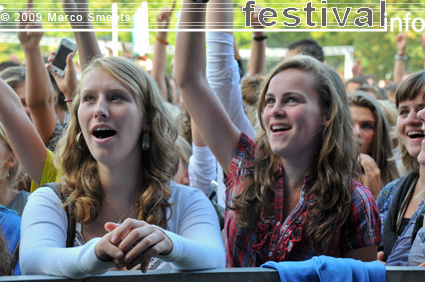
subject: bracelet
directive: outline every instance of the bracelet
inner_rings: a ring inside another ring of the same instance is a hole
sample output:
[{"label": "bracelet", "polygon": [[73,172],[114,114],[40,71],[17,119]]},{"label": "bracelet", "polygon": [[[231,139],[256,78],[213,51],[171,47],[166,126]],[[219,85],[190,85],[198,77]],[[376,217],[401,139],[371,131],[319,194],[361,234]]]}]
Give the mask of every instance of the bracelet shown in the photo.
[{"label": "bracelet", "polygon": [[269,37],[267,35],[263,35],[261,36],[254,36],[253,37],[252,36],[253,40],[258,41],[263,41]]},{"label": "bracelet", "polygon": [[64,99],[64,102],[72,102],[74,100],[72,99],[66,99],[68,98]]},{"label": "bracelet", "polygon": [[156,35],[156,40],[161,43],[165,45],[166,45],[170,44],[165,40],[157,36]]},{"label": "bracelet", "polygon": [[407,61],[408,57],[407,55],[402,55],[396,54],[394,58],[396,59],[394,60],[405,62]]}]

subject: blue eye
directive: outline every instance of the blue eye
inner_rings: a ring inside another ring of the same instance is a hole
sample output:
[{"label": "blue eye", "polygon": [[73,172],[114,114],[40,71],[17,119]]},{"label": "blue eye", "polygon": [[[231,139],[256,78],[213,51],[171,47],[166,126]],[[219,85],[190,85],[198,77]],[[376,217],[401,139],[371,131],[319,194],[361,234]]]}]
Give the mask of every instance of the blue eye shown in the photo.
[{"label": "blue eye", "polygon": [[85,102],[90,101],[94,101],[94,97],[90,95],[87,95],[83,97],[83,101]]},{"label": "blue eye", "polygon": [[293,97],[289,97],[286,99],[286,103],[298,103],[299,101],[299,100]]},{"label": "blue eye", "polygon": [[118,95],[113,95],[111,100],[114,101],[123,101],[126,100],[122,97],[124,96]]},{"label": "blue eye", "polygon": [[405,110],[401,110],[399,113],[399,116],[405,116],[409,114],[409,111]]},{"label": "blue eye", "polygon": [[265,100],[265,104],[267,105],[275,103],[275,99],[273,98],[268,98]]}]

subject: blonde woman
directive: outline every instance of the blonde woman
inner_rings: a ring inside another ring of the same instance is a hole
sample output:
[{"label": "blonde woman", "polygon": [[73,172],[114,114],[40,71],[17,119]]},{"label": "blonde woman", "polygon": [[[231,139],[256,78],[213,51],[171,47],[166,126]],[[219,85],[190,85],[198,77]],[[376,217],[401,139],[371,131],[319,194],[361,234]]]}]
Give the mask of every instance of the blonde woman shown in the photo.
[{"label": "blonde woman", "polygon": [[[178,156],[175,144],[177,129],[165,108],[159,92],[150,76],[134,63],[121,57],[98,58],[84,70],[71,110],[71,117],[66,134],[59,142],[56,157],[56,165],[61,172],[60,191],[66,199],[64,207],[53,189],[41,187],[32,194],[23,215],[20,258],[23,274],[44,274],[76,278],[103,273],[113,267],[131,269],[138,265],[142,270],[164,268],[172,268],[189,270],[224,267],[224,254],[217,217],[212,206],[201,191],[182,186],[170,181],[176,172],[178,164]],[[67,237],[67,215],[64,208],[72,210],[69,215],[77,221],[73,248],[64,248]]]}]

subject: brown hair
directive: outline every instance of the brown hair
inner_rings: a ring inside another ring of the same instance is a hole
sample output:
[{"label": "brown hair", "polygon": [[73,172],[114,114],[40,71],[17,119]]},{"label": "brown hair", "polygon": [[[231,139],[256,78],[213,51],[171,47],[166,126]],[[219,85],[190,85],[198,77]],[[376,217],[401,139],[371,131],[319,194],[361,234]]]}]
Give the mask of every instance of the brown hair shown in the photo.
[{"label": "brown hair", "polygon": [[354,106],[366,108],[370,110],[374,116],[376,120],[373,139],[371,145],[371,151],[369,154],[375,161],[381,172],[381,188],[393,180],[399,178],[399,174],[394,159],[393,161],[392,145],[390,133],[390,126],[389,126],[384,113],[378,101],[367,93],[359,90],[355,90],[348,95],[348,98],[350,106]]},{"label": "brown hair", "polygon": [[[420,92],[421,88],[425,86],[425,71],[421,71],[411,75],[404,80],[402,82],[397,88],[395,95],[395,103],[397,110],[401,102],[415,99],[419,95],[424,96],[425,89],[422,89],[422,92]],[[402,160],[404,165],[408,171],[419,171],[419,164],[416,158],[412,157],[407,150],[399,135],[399,144],[398,148],[400,152]]]},{"label": "brown hair", "polygon": [[260,96],[258,107],[258,116],[261,124],[262,130],[257,137],[257,157],[250,167],[244,181],[245,186],[242,192],[234,198],[232,208],[238,212],[238,227],[242,227],[254,229],[262,210],[272,207],[276,183],[275,175],[280,165],[280,158],[272,152],[265,130],[262,118],[262,113],[265,106],[265,95],[268,89],[270,81],[274,76],[284,70],[291,69],[297,69],[308,73],[314,81],[314,89],[319,97],[322,110],[328,121],[322,130],[322,140],[315,160],[312,161],[312,167],[305,174],[313,177],[314,183],[309,193],[316,195],[316,203],[311,214],[308,215],[305,232],[305,238],[314,251],[318,254],[324,254],[331,243],[334,232],[344,224],[350,211],[351,197],[351,181],[359,170],[357,159],[357,145],[352,133],[352,122],[344,86],[338,74],[310,56],[298,55],[283,61],[268,75]]}]

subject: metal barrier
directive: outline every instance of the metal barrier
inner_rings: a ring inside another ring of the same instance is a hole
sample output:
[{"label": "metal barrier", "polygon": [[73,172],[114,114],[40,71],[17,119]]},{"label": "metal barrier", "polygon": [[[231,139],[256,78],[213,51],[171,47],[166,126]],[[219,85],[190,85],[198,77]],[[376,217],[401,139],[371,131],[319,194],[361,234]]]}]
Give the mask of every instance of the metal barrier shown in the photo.
[{"label": "metal barrier", "polygon": [[[24,282],[28,281],[69,282],[133,282],[137,281],[146,282],[207,282],[215,281],[236,282],[257,282],[280,281],[277,271],[273,269],[261,268],[233,268],[231,269],[222,269],[202,271],[185,272],[172,270],[163,270],[151,271],[144,274],[139,271],[111,271],[99,276],[91,276],[84,279],[70,279],[41,275],[16,276],[0,277],[0,281],[17,281]],[[386,282],[421,282],[425,281],[425,267],[387,267]]]}]

